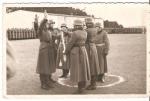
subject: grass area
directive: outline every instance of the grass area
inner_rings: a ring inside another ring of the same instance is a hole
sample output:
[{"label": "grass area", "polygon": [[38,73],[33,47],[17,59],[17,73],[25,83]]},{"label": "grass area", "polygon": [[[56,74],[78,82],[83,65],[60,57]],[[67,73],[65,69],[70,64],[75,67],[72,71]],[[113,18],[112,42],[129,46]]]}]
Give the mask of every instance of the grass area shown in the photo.
[{"label": "grass area", "polygon": [[[146,36],[142,34],[111,34],[110,36],[109,34],[110,44],[110,51],[108,57],[108,63],[109,73],[112,74],[122,76],[125,80],[125,82],[115,86],[104,88],[98,88],[97,90],[91,91],[87,91],[86,94],[145,94],[146,92]],[[40,87],[40,83],[38,74],[36,74],[36,68],[38,52],[40,43],[38,39],[33,39],[35,40],[29,40],[11,41],[11,43],[14,48],[16,52],[16,57],[18,61],[19,62],[17,67],[15,68],[17,72],[14,78],[11,79],[7,84],[7,94],[14,95],[18,94],[21,95],[28,95],[33,94],[31,95],[44,94],[71,94],[77,89],[75,88],[70,88],[66,86],[63,86],[59,84],[56,84],[56,86],[54,89],[47,91],[41,89]],[[61,70],[56,70],[58,71],[54,74],[54,78],[57,79],[60,74],[61,76]],[[111,79],[110,82],[112,82]]]}]

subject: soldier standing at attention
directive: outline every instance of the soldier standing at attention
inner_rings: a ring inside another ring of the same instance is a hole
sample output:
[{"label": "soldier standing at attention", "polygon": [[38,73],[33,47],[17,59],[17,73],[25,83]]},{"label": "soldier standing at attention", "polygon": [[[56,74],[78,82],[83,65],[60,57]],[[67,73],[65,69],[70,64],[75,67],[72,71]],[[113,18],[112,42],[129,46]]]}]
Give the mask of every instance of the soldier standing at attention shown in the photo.
[{"label": "soldier standing at attention", "polygon": [[96,83],[97,77],[100,72],[98,57],[96,46],[94,42],[94,40],[97,34],[97,30],[98,29],[94,28],[94,23],[93,23],[91,18],[86,18],[85,21],[87,29],[86,28],[87,34],[87,36],[86,47],[89,59],[90,68],[91,76],[91,80],[90,84],[87,88],[87,90],[95,90],[96,88]]},{"label": "soldier standing at attention", "polygon": [[[62,24],[61,25],[61,31],[59,37],[60,43],[59,41],[59,46],[57,52],[57,62],[56,60],[57,65],[56,66],[61,68],[63,73],[62,74],[60,77],[61,78],[66,78],[69,72],[69,59],[70,55],[68,54],[67,56],[63,54],[64,52],[62,51],[65,51],[67,45],[71,37],[71,35],[68,31],[67,25],[64,23]],[[59,65],[61,62],[61,66]]]},{"label": "soldier standing at attention", "polygon": [[100,73],[98,76],[98,79],[97,80],[102,82],[106,81],[105,80],[104,76],[105,78],[105,72],[106,74],[108,69],[107,68],[107,58],[106,57],[109,51],[109,38],[108,40],[107,32],[103,30],[100,23],[96,23],[95,26],[96,27],[98,31],[97,36],[95,39],[95,41],[97,49],[98,57],[99,59]]},{"label": "soldier standing at attention", "polygon": [[84,90],[87,82],[88,81],[90,80],[90,71],[88,57],[87,52],[85,47],[85,43],[87,38],[87,33],[84,29],[83,31],[83,22],[80,20],[75,20],[74,23],[74,30],[72,34],[71,38],[66,48],[66,52],[65,50],[66,55],[69,54],[70,54],[70,65],[69,63],[70,71],[70,77],[71,81],[76,82],[74,83],[78,83],[78,88],[77,92],[74,93],[83,93]]}]

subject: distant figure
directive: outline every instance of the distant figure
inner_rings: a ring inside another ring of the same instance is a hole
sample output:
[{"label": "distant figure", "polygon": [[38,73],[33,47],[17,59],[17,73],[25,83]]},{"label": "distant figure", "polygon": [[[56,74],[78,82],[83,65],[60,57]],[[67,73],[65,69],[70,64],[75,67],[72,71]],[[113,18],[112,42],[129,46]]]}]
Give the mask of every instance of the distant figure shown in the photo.
[{"label": "distant figure", "polygon": [[91,76],[91,80],[90,84],[87,88],[87,90],[95,90],[96,88],[96,83],[97,77],[100,72],[98,57],[96,46],[94,42],[95,38],[97,34],[97,30],[98,29],[94,28],[94,24],[91,18],[86,18],[85,21],[87,29],[86,28],[87,34],[87,36],[86,47],[89,59],[90,68]]},{"label": "distant figure", "polygon": [[107,58],[106,58],[109,51],[109,40],[107,34],[107,32],[103,30],[100,23],[96,23],[95,26],[97,28],[98,32],[97,33],[97,38],[96,36],[95,41],[97,49],[98,57],[99,59],[100,73],[98,76],[98,81],[105,82],[105,78],[103,77],[105,77],[105,73],[109,72],[108,71],[107,66]]},{"label": "distant figure", "polygon": [[34,23],[34,28],[36,35],[36,39],[38,36],[38,34],[37,34],[39,26],[38,23],[38,17],[36,13]]},{"label": "distant figure", "polygon": [[7,75],[7,80],[8,80],[14,76],[16,71],[15,70],[16,66],[17,66],[14,54],[13,49],[8,40],[7,38],[6,42],[6,46],[7,44],[6,49],[6,58],[7,62],[6,60],[6,65],[7,71],[6,69]]},{"label": "distant figure", "polygon": [[44,19],[41,23],[39,29],[39,33],[38,31],[39,35],[40,42],[39,53],[37,67],[37,73],[40,74],[41,88],[46,90],[50,90],[49,89],[54,87],[53,84],[52,77],[51,79],[52,72],[53,74],[56,70],[55,57],[54,52],[55,54],[54,44],[53,37],[52,39],[52,34],[49,29],[49,24],[47,19]]},{"label": "distant figure", "polygon": [[74,93],[83,93],[84,90],[86,85],[87,81],[90,81],[90,72],[88,56],[85,46],[85,44],[87,37],[87,33],[84,29],[83,31],[83,22],[80,20],[75,20],[74,23],[74,30],[72,34],[71,38],[66,48],[66,52],[65,50],[66,55],[69,54],[70,54],[70,66],[69,64],[70,70],[70,77],[71,81],[76,82],[74,83],[78,83],[78,88],[77,92]]}]

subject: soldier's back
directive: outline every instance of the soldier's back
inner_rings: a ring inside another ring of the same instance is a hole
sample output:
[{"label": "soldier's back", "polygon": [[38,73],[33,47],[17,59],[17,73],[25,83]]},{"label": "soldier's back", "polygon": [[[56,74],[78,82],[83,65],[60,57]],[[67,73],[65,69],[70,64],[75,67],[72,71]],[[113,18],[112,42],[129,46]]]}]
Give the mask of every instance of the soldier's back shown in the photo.
[{"label": "soldier's back", "polygon": [[88,28],[87,30],[86,28],[87,34],[87,43],[94,43],[95,38],[97,34],[97,29],[95,28]]},{"label": "soldier's back", "polygon": [[85,42],[87,38],[87,32],[83,30],[78,30],[73,33],[76,34],[76,36],[78,40],[78,41],[82,41]]}]

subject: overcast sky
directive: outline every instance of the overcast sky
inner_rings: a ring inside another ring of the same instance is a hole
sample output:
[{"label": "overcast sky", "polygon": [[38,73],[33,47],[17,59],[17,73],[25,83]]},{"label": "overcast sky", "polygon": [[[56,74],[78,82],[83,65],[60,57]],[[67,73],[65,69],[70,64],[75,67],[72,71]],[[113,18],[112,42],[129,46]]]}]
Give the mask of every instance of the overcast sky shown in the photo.
[{"label": "overcast sky", "polygon": [[96,17],[100,17],[104,19],[105,20],[116,21],[120,24],[121,24],[126,27],[135,26],[141,26],[145,25],[144,22],[145,24],[144,18],[145,20],[145,11],[147,11],[147,8],[148,6],[144,4],[143,5],[133,4],[135,5],[131,4],[130,5],[124,4],[120,5],[116,4],[111,4],[113,5],[107,4],[109,5],[99,4],[93,4],[91,5],[76,5],[76,8],[84,9],[85,7],[85,11],[89,14],[93,14]]},{"label": "overcast sky", "polygon": [[[150,9],[149,4],[105,4],[99,3],[99,4],[94,3],[92,4],[40,4],[41,8],[42,6],[49,7],[69,7],[78,8],[85,11],[86,12],[90,15],[94,15],[95,17],[99,17],[105,20],[113,21],[117,21],[118,23],[123,25],[125,27],[139,26],[143,26],[147,24],[145,24],[146,13],[149,9],[150,12]],[[35,6],[39,7],[38,3],[36,6],[35,4]],[[27,5],[32,7],[33,5]]]}]

